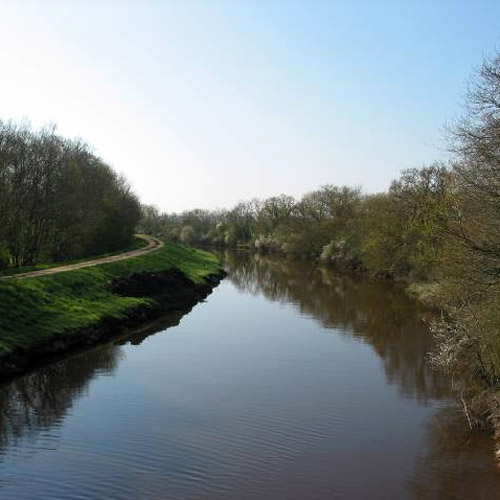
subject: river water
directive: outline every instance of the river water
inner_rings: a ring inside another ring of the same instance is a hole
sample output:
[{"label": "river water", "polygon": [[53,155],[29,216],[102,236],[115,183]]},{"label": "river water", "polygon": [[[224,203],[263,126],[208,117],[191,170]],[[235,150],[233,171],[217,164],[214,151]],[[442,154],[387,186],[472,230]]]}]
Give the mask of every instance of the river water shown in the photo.
[{"label": "river water", "polygon": [[423,313],[396,285],[343,275],[306,264],[243,254],[225,253],[228,276],[207,300],[185,315],[173,315],[120,340],[37,370],[0,388],[0,496],[1,500],[118,499],[500,499],[500,474],[493,452],[493,441],[485,434],[470,431],[449,394],[450,380],[430,370],[424,360],[430,341]]}]

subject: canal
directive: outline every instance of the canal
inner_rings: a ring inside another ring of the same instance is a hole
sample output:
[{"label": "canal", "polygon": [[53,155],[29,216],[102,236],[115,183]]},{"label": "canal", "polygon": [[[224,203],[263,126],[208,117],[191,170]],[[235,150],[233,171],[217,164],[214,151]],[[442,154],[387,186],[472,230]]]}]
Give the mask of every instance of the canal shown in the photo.
[{"label": "canal", "polygon": [[169,316],[129,336],[53,364],[11,382],[0,389],[0,499],[244,499],[497,499],[500,491],[500,476],[493,452],[494,444],[488,435],[471,431],[450,395],[450,380],[430,369],[424,359],[431,343],[426,322],[430,315],[410,300],[399,285],[342,274],[309,264],[228,251],[223,255],[228,276],[212,294],[189,313]]}]

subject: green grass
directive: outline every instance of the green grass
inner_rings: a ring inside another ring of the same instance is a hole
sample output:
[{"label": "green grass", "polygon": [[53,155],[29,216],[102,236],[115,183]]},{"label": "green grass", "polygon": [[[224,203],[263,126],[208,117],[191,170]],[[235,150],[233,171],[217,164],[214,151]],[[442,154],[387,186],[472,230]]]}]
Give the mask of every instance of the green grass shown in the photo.
[{"label": "green grass", "polygon": [[217,271],[219,267],[219,262],[216,256],[193,248],[187,248],[167,241],[162,249],[132,259],[41,277],[0,281],[0,353],[7,353],[17,349],[26,349],[55,340],[57,336],[95,325],[105,318],[119,318],[125,316],[126,312],[141,305],[151,303],[149,299],[116,296],[108,288],[113,278],[143,271],[161,271],[176,267],[194,282],[201,283],[206,276]]},{"label": "green grass", "polygon": [[92,255],[76,259],[70,260],[47,262],[31,266],[14,267],[0,268],[0,277],[4,276],[8,276],[30,272],[58,267],[70,264],[74,264],[82,262],[111,256],[130,251],[136,250],[147,246],[148,242],[142,238],[134,237],[133,241],[126,247],[116,251],[103,254]]}]

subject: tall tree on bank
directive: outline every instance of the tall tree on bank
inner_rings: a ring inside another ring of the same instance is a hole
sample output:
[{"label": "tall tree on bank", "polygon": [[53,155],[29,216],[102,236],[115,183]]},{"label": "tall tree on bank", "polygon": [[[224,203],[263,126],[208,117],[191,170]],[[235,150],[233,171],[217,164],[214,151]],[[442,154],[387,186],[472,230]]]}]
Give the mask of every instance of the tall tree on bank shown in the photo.
[{"label": "tall tree on bank", "polygon": [[54,129],[32,130],[28,124],[0,123],[0,265],[31,265],[43,260],[56,260],[109,251],[120,248],[129,243],[140,215],[140,205],[126,181],[120,177],[82,142],[68,140],[56,134]]},{"label": "tall tree on bank", "polygon": [[453,171],[453,203],[447,226],[447,247],[444,252],[442,273],[441,300],[449,315],[447,320],[436,326],[439,348],[434,357],[435,362],[449,370],[456,370],[467,365],[471,372],[480,374],[488,387],[498,387],[500,383],[500,313],[498,306],[500,299],[500,53],[486,61],[472,81],[468,92],[464,117],[451,129],[451,148],[457,157]]}]

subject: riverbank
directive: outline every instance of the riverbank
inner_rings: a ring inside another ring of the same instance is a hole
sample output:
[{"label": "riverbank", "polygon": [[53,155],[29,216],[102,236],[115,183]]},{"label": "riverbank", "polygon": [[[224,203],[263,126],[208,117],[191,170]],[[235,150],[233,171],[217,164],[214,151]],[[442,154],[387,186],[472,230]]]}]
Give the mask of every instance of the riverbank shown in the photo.
[{"label": "riverbank", "polygon": [[[95,498],[138,497],[143,493],[153,498],[213,498],[231,500],[236,498],[305,499],[313,495],[319,500],[335,498],[369,498],[374,490],[383,498],[495,498],[500,479],[494,459],[492,440],[484,433],[470,430],[449,393],[450,379],[422,362],[431,341],[419,307],[403,293],[402,288],[388,281],[368,279],[303,262],[251,255],[245,252],[227,252],[224,266],[229,275],[206,301],[184,316],[173,314],[140,324],[141,328],[70,356],[4,384],[0,393],[0,428],[3,477],[20,478],[0,484],[0,498],[39,498],[42,490],[46,500],[75,498],[83,491],[90,491]],[[76,481],[61,481],[62,474]]]},{"label": "riverbank", "polygon": [[168,242],[157,251],[134,258],[56,274],[25,279],[13,279],[0,282],[0,377],[5,378],[29,369],[32,365],[60,355],[76,347],[93,344],[116,335],[123,329],[136,326],[142,322],[165,313],[190,307],[207,296],[223,277],[217,257],[209,253]]}]

